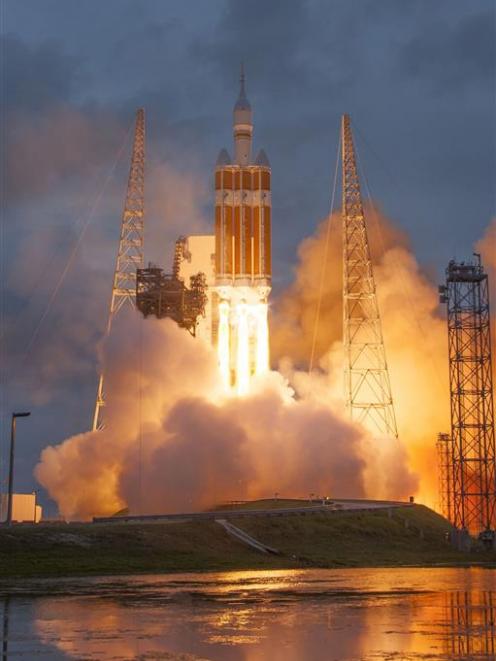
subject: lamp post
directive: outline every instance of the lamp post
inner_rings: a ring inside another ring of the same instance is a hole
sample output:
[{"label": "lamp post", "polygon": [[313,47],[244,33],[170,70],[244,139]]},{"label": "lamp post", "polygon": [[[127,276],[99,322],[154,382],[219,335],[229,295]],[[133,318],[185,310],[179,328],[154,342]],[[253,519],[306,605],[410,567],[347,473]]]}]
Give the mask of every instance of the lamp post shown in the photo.
[{"label": "lamp post", "polygon": [[26,417],[30,416],[30,412],[19,412],[15,413],[12,413],[11,428],[10,456],[9,467],[8,494],[7,526],[12,526],[13,487],[14,467],[15,438],[16,426],[16,419],[19,417]]},{"label": "lamp post", "polygon": [[37,502],[37,498],[38,492],[35,490],[34,489],[32,493],[34,497],[34,506],[33,519],[33,523],[35,524],[37,523],[36,518]]}]

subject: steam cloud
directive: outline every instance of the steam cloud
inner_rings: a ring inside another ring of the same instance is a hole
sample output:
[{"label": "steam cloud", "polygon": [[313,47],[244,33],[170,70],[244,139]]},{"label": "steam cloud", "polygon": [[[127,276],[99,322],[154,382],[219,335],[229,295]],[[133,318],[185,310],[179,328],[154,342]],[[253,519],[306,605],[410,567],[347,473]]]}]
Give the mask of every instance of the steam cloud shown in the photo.
[{"label": "steam cloud", "polygon": [[[435,442],[437,432],[449,429],[446,328],[434,284],[424,274],[409,249],[407,239],[382,215],[369,212],[370,239],[400,439],[378,445],[362,428],[347,421],[342,400],[341,301],[341,264],[340,217],[332,218],[321,307],[315,339],[315,368],[309,376],[308,365],[315,328],[318,291],[325,245],[326,223],[322,223],[315,235],[302,242],[294,282],[278,300],[271,322],[272,356],[280,368],[256,383],[250,395],[244,398],[224,398],[214,351],[200,340],[191,337],[169,320],[143,320],[131,310],[122,314],[101,354],[107,385],[106,430],[81,434],[44,450],[35,472],[66,518],[85,518],[112,513],[127,505],[132,512],[172,512],[207,508],[224,500],[267,497],[277,492],[285,496],[307,496],[310,492],[346,497],[402,498],[415,492],[432,507],[437,501]],[[487,253],[496,228],[494,223],[481,244]]]},{"label": "steam cloud", "polygon": [[[419,478],[417,496],[430,507],[438,506],[437,461],[435,443],[438,432],[450,431],[447,333],[445,311],[439,306],[437,287],[421,269],[410,249],[406,236],[398,231],[381,212],[369,207],[366,211],[370,244],[388,364],[400,440],[405,450],[407,465]],[[291,356],[301,369],[307,369],[311,353],[319,291],[315,284],[319,282],[325,252],[326,220],[313,236],[302,241],[294,282],[279,302],[273,324],[271,355],[279,359],[280,369],[287,373],[287,355]],[[342,393],[341,341],[342,337],[341,314],[342,297],[341,220],[339,213],[332,216],[320,315],[315,336],[315,364],[320,365],[335,402],[339,403]],[[477,245],[492,283],[496,276],[496,220],[493,220],[483,238]],[[314,387],[315,378],[309,380],[300,374],[294,385],[306,392]],[[402,480],[402,472],[393,467],[389,474],[391,479]]]},{"label": "steam cloud", "polygon": [[[316,397],[296,399],[280,373],[272,372],[254,386],[253,394],[245,398],[223,398],[215,354],[209,346],[191,337],[169,320],[143,320],[130,309],[122,314],[111,339],[104,348],[103,358],[108,396],[105,430],[74,436],[57,446],[46,448],[36,469],[36,477],[57,502],[62,514],[69,518],[81,518],[112,513],[127,505],[134,512],[182,511],[208,507],[227,499],[254,498],[275,494],[307,496],[309,492],[358,498],[367,494],[367,456],[372,456],[369,440],[363,430],[349,423],[342,413],[320,403]],[[386,495],[405,496],[413,485],[405,468],[402,489]],[[401,460],[396,449],[391,448],[391,459],[397,465]],[[384,485],[387,468],[384,464]]]}]

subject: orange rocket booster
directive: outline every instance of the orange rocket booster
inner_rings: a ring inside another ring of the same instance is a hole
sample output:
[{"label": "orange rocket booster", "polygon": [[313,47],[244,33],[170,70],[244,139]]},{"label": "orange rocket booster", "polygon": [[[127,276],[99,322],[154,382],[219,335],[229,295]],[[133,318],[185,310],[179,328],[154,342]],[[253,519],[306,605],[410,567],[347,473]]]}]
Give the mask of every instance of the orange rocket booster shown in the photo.
[{"label": "orange rocket booster", "polygon": [[269,285],[271,278],[271,211],[270,188],[270,166],[257,164],[244,167],[218,164],[215,175],[216,198],[215,203],[216,267],[216,276],[218,284],[251,286],[262,281]]}]

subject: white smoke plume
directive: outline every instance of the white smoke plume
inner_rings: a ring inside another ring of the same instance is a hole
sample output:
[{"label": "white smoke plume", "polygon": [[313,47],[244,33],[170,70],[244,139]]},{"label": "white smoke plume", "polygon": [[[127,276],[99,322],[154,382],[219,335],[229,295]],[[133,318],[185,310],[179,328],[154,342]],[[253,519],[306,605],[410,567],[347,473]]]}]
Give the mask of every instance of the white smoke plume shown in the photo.
[{"label": "white smoke plume", "polygon": [[[397,420],[400,444],[407,466],[420,478],[415,494],[419,500],[432,507],[438,506],[438,483],[436,441],[438,432],[450,432],[450,416],[446,311],[439,304],[437,285],[423,270],[410,249],[406,237],[381,213],[369,207],[366,212],[370,245],[389,371]],[[279,361],[280,369],[292,379],[297,390],[326,402],[331,397],[337,406],[342,396],[342,267],[341,218],[337,212],[332,218],[323,285],[320,315],[316,314],[319,296],[319,286],[324,259],[327,221],[322,222],[315,235],[302,241],[294,281],[277,303],[271,326],[271,355]],[[493,314],[496,306],[496,220],[492,220],[483,238],[476,245],[489,275]],[[392,481],[390,492],[394,492],[394,480],[401,484],[404,472],[391,461],[391,470],[366,471],[370,481],[366,485],[367,493],[379,491],[384,485],[383,474],[389,475]],[[294,377],[288,364],[288,355],[302,370],[308,367],[315,337],[315,367],[320,370],[320,382],[324,389],[315,387],[317,376],[307,377],[303,371]],[[493,339],[496,323],[492,322]]]},{"label": "white smoke plume", "polygon": [[[226,500],[272,496],[276,492],[286,496],[307,496],[310,492],[337,497],[362,497],[367,494],[368,467],[381,472],[384,493],[371,495],[406,496],[414,485],[412,476],[403,468],[401,485],[388,485],[388,462],[379,466],[366,433],[346,420],[341,412],[321,403],[316,397],[295,397],[280,373],[272,372],[255,385],[251,394],[243,398],[224,398],[214,351],[200,340],[193,338],[169,320],[144,319],[129,309],[118,319],[113,335],[104,348],[103,359],[107,389],[106,426],[103,431],[83,433],[43,451],[35,474],[67,518],[88,518],[95,515],[111,514],[127,505],[132,512],[169,512],[202,509]],[[401,465],[401,454],[393,448],[390,455],[396,466]]]}]

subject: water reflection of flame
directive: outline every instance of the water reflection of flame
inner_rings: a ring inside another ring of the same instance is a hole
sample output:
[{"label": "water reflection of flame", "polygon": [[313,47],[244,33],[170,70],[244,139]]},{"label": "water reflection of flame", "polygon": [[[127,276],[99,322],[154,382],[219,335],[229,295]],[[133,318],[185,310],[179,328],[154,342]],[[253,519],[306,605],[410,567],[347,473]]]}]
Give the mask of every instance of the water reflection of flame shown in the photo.
[{"label": "water reflection of flame", "polygon": [[[404,659],[494,659],[495,592],[484,588],[493,587],[494,573],[474,570],[364,570],[338,571],[268,571],[105,579],[94,585],[83,583],[80,595],[76,590],[69,596],[38,597],[34,602],[35,627],[42,643],[62,651],[71,658],[100,659],[130,659],[163,658],[172,660],[215,659],[219,661],[314,661],[399,658]],[[16,621],[26,609],[15,608],[15,597],[10,606],[11,639],[16,639]],[[466,589],[457,592],[457,584]]]}]

